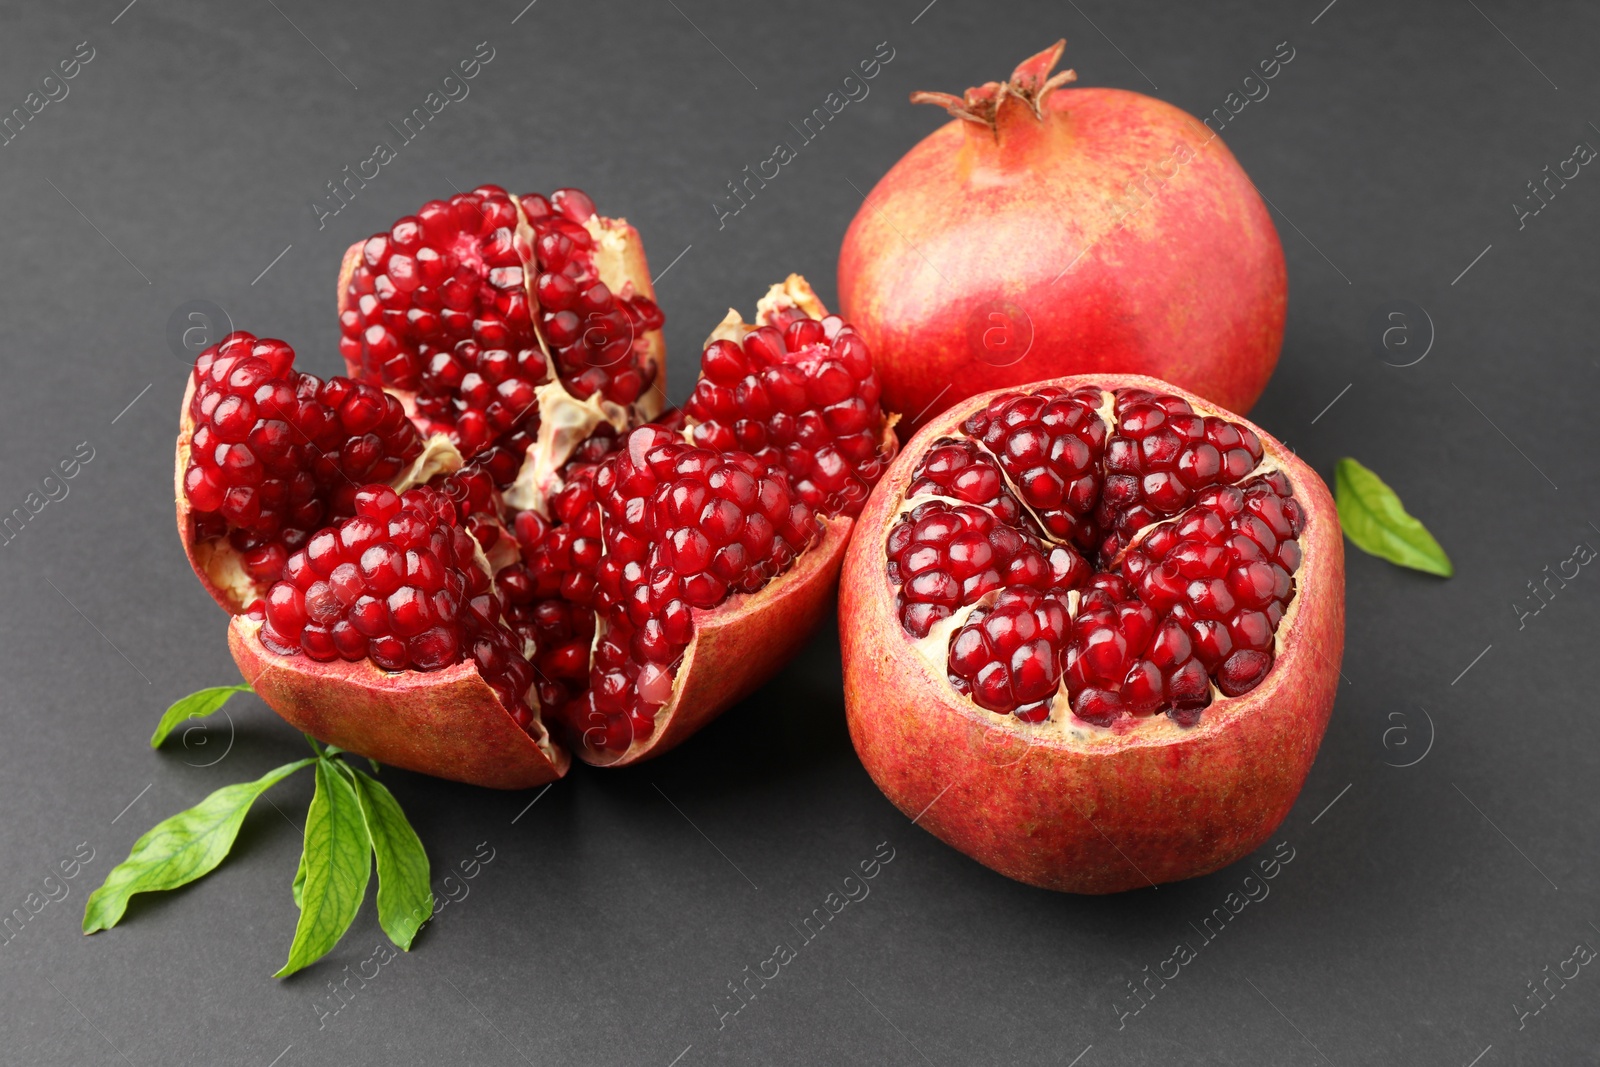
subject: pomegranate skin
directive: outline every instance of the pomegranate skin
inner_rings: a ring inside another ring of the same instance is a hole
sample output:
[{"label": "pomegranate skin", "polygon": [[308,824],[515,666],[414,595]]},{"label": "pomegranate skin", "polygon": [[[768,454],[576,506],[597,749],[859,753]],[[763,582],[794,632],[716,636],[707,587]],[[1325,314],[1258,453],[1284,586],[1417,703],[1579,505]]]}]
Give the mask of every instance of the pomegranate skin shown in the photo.
[{"label": "pomegranate skin", "polygon": [[1202,875],[1228,865],[1259,847],[1286,817],[1306,779],[1333,707],[1343,646],[1344,585],[1342,537],[1333,503],[1320,478],[1276,439],[1242,419],[1165,382],[1141,376],[1100,374],[1037,382],[1034,386],[1140,388],[1184,397],[1199,412],[1226,417],[1257,432],[1268,456],[1287,474],[1307,515],[1293,616],[1281,628],[1282,647],[1266,680],[1244,696],[1216,701],[1193,728],[1149,722],[1125,731],[1106,729],[1090,743],[1015,724],[971,704],[916,652],[896,616],[893,591],[886,577],[884,541],[919,460],[934,440],[989,403],[992,393],[965,400],[923,426],[889,469],[862,513],[843,568],[839,609],[848,725],[857,753],[874,781],[898,808],[949,845],[1006,876],[1038,887],[1098,895]]},{"label": "pomegranate skin", "polygon": [[465,783],[500,789],[523,789],[562,777],[570,767],[570,755],[544,737],[542,743],[516,724],[469,659],[434,672],[385,672],[369,660],[318,662],[306,656],[280,656],[267,651],[256,635],[262,623],[240,614],[231,620],[227,639],[237,667],[259,697],[292,726],[325,742],[383,763]]},{"label": "pomegranate skin", "polygon": [[[1066,374],[1131,373],[1160,377],[1235,412],[1249,411],[1267,383],[1282,345],[1287,299],[1284,253],[1266,207],[1226,145],[1196,118],[1160,100],[1115,88],[1042,89],[1038,116],[1022,96],[1000,92],[993,125],[974,118],[952,120],[912,148],[874,187],[848,229],[840,255],[838,284],[843,316],[862,332],[875,354],[886,407],[908,415],[907,434],[942,408],[980,391]],[[1027,67],[1058,58],[1059,46],[1025,62],[1009,84],[1021,84]]]},{"label": "pomegranate skin", "polygon": [[184,475],[189,463],[194,426],[191,409],[196,386],[192,373],[188,378],[181,406],[179,433],[175,443],[174,484],[176,525],[186,558],[203,587],[216,603],[232,616],[242,612],[253,602],[265,596],[269,585],[252,579],[244,569],[235,552],[198,541],[194,535],[193,510],[184,488]]}]

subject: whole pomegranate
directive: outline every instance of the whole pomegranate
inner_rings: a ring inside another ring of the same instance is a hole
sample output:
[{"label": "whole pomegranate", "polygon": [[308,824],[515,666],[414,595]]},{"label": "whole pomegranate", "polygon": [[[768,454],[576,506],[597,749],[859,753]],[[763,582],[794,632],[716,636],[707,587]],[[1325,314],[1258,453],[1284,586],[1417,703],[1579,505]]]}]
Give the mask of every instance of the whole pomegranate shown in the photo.
[{"label": "whole pomegranate", "polygon": [[1054,379],[967,399],[924,425],[891,466],[859,519],[841,580],[840,619],[849,730],[866,769],[892,802],[945,842],[1011,878],[1060,891],[1106,893],[1205,874],[1258,847],[1286,816],[1311,766],[1334,702],[1343,642],[1343,549],[1335,507],[1318,476],[1286,448],[1248,422],[1168,383],[1142,376],[1096,375]]},{"label": "whole pomegranate", "polygon": [[951,403],[985,390],[1064,374],[1131,373],[1155,375],[1234,411],[1247,411],[1263,390],[1279,355],[1286,313],[1286,276],[1281,244],[1256,189],[1219,138],[1186,112],[1141,94],[1106,88],[1059,88],[1076,77],[1071,70],[1051,76],[1066,43],[1062,41],[1019,65],[1009,81],[969,89],[963,97],[922,91],[911,101],[944,105],[955,118],[912,148],[878,183],[853,219],[841,251],[838,282],[843,313],[872,343],[887,405],[910,416],[909,431]]},{"label": "whole pomegranate", "polygon": [[247,682],[285,720],[324,741],[393,765],[491,787],[520,788],[565,774],[572,750],[593,764],[632,763],[672,748],[779,669],[827,609],[852,524],[896,448],[867,347],[855,330],[827,312],[798,275],[769,290],[750,325],[732,311],[707,342],[700,380],[683,411],[659,414],[664,356],[642,248],[625,222],[602,219],[579,191],[515,198],[487,185],[404,218],[348,255],[339,285],[345,356],[355,377],[323,380],[296,369],[289,345],[236,332],[199,356],[183,404],[177,448],[177,522],[185,549],[203,584],[232,616],[228,643]]}]

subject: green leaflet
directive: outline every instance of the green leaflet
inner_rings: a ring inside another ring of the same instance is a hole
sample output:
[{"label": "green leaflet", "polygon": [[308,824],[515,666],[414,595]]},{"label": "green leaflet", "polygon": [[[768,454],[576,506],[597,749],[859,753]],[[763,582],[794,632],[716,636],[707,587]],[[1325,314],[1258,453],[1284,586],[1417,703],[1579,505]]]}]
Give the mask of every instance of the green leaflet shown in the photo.
[{"label": "green leaflet", "polygon": [[377,908],[380,925],[394,944],[408,951],[421,924],[431,916],[434,902],[429,883],[429,863],[424,847],[393,796],[386,787],[366,773],[350,768],[376,859],[379,881]]},{"label": "green leaflet", "polygon": [[189,718],[203,718],[216,712],[236,693],[253,691],[249,685],[234,685],[204,688],[181,698],[166,710],[150,740],[151,749],[158,748],[177,725]]},{"label": "green leaflet", "polygon": [[301,912],[287,961],[274,976],[283,978],[318,960],[335,946],[353,921],[364,896],[372,865],[372,850],[360,804],[353,787],[331,760],[316,760],[316,789],[308,812],[302,863],[305,873],[300,895]]},{"label": "green leaflet", "polygon": [[134,893],[171,889],[189,883],[214,869],[227,855],[254,800],[283,778],[314,761],[305,759],[276,768],[253,782],[239,783],[216,790],[197,805],[160,822],[136,841],[127,859],[114,868],[86,902],[82,931],[86,934],[113,927],[123,916],[129,899]]},{"label": "green leaflet", "polygon": [[1393,490],[1373,472],[1351,457],[1338,461],[1335,473],[1335,498],[1340,521],[1344,532],[1356,546],[1366,552],[1399,565],[1446,577],[1453,577],[1453,567],[1446,553],[1422,523],[1408,513]]}]

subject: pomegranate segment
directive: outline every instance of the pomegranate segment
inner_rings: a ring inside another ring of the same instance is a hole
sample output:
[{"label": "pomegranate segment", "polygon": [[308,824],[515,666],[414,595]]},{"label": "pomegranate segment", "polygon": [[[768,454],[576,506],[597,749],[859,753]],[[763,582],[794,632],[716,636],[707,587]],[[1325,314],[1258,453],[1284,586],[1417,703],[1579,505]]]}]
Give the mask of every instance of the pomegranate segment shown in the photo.
[{"label": "pomegranate segment", "polygon": [[777,316],[785,325],[761,325],[747,334],[740,345],[728,339],[713,339],[704,353],[702,377],[683,410],[694,423],[693,441],[714,450],[743,449],[766,461],[780,461],[793,476],[802,499],[813,508],[851,515],[857,514],[884,467],[879,452],[883,413],[879,403],[880,390],[866,343],[836,315],[814,320],[793,307]]},{"label": "pomegranate segment", "polygon": [[999,462],[1012,486],[1052,538],[1074,542],[1085,552],[1094,548],[1087,517],[1093,511],[1100,487],[1099,464],[1106,445],[1106,423],[1097,410],[1106,402],[1102,391],[1086,387],[1067,394],[1048,389],[1026,394],[1004,394],[967,420],[962,430]]},{"label": "pomegranate segment", "polygon": [[993,711],[1012,712],[1021,722],[1040,722],[1049,716],[1049,700],[1058,686],[1058,663],[1071,626],[1066,605],[1061,599],[1017,584],[1002,589],[988,607],[979,606],[950,638],[949,679],[956,691],[971,697],[975,704]]},{"label": "pomegranate segment", "polygon": [[1240,418],[1154,378],[1103,375],[1058,379],[972,398],[930,420],[891,466],[863,511],[844,566],[839,611],[849,727],[862,763],[892,802],[940,838],[1005,875],[1053,889],[1102,894],[1207,873],[1255,849],[1286,815],[1305,779],[1331,712],[1343,639],[1343,556],[1336,510],[1324,484],[1298,457]]},{"label": "pomegranate segment", "polygon": [[1105,488],[1095,518],[1105,535],[1101,555],[1112,558],[1145,527],[1157,520],[1177,514],[1193,502],[1198,491],[1215,484],[1237,484],[1258,468],[1263,456],[1262,444],[1253,430],[1217,416],[1200,416],[1180,397],[1155,395],[1145,390],[1121,390],[1117,396],[1116,433],[1107,444]]},{"label": "pomegranate segment", "polygon": [[[1272,666],[1274,635],[1291,601],[1304,514],[1286,477],[1262,463],[1263,449],[1255,432],[1223,417],[1198,415],[1183,397],[1141,389],[1043,386],[1025,393],[1001,392],[961,423],[955,436],[938,438],[914,471],[905,503],[885,541],[886,571],[903,628],[914,638],[944,643],[950,684],[981,707],[1034,723],[1048,718],[1061,689],[1058,713],[1098,727],[1162,712],[1191,727],[1217,691],[1234,698],[1257,686]],[[1094,571],[1078,552],[1096,549]]]},{"label": "pomegranate segment", "polygon": [[636,340],[662,327],[665,318],[650,297],[633,293],[632,279],[624,281],[618,294],[606,282],[596,234],[602,232],[593,201],[579,190],[557,190],[549,200],[534,193],[519,199],[529,227],[537,271],[531,280],[539,309],[538,330],[553,352],[557,370],[568,390],[581,400],[597,393],[615,405],[629,406],[654,384],[659,368]]},{"label": "pomegranate segment", "polygon": [[564,716],[598,748],[622,749],[653,732],[656,712],[672,698],[674,668],[693,636],[693,612],[717,608],[733,594],[756,594],[820,537],[821,527],[813,510],[795,495],[782,468],[738,450],[720,453],[690,446],[668,430],[644,426],[628,435],[624,449],[602,463],[592,479],[604,531],[604,556],[598,564],[595,597],[604,633],[596,647],[587,693],[565,710]]},{"label": "pomegranate segment", "polygon": [[528,726],[534,716],[525,699],[534,671],[523,656],[521,643],[502,621],[499,600],[491,589],[491,573],[474,537],[457,523],[457,506],[436,489],[420,486],[401,495],[379,484],[355,492],[355,516],[315,534],[305,547],[292,555],[266,597],[260,641],[271,651],[287,656],[300,652],[317,661],[370,659],[386,671],[436,671],[470,657],[517,724]]},{"label": "pomegranate segment", "polygon": [[[660,332],[664,319],[652,296],[648,269],[636,232],[624,221],[600,217],[588,195],[573,189],[513,197],[499,186],[487,185],[429,204],[347,251],[338,286],[342,354],[351,375],[400,394],[422,426],[446,434],[468,458],[496,442],[533,455],[542,475],[549,475],[596,426],[606,424],[619,431],[659,413],[664,353]],[[543,482],[535,477],[525,493],[536,499]]]},{"label": "pomegranate segment", "polygon": [[926,637],[933,626],[994,591],[1028,586],[1061,594],[1081,584],[1089,575],[1088,565],[1069,545],[1044,546],[1034,535],[980,507],[934,499],[926,501],[901,514],[887,541],[889,581],[898,587],[897,604],[904,629],[915,637]]}]

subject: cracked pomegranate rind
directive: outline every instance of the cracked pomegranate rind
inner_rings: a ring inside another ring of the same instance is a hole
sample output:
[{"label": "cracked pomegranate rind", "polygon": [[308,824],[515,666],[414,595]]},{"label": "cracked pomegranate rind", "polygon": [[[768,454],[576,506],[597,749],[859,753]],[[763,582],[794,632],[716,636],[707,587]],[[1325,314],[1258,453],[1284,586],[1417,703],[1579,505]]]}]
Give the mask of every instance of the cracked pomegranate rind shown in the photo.
[{"label": "cracked pomegranate rind", "polygon": [[[475,380],[491,355],[504,386],[534,360],[487,348],[483,304],[472,337],[455,341],[455,357],[479,353],[478,371],[445,380],[441,350],[399,346],[365,326],[354,370],[393,388],[342,378],[325,383],[293,370],[289,346],[239,333],[202,355],[185,400],[177,460],[179,530],[201,581],[234,616],[229,645],[255,691],[290,722],[326,741],[395,765],[494,787],[523,788],[565,773],[569,746],[590,763],[630,763],[668,750],[760,684],[792,656],[829,604],[854,515],[895,453],[892,421],[882,411],[868,351],[854,331],[824,310],[802,278],[792,276],[761,299],[754,325],[732,313],[719,325],[705,363],[726,370],[729,347],[741,361],[738,378],[720,377],[743,401],[731,414],[717,397],[641,426],[643,407],[612,402],[633,387],[557,360],[563,376],[538,384],[545,411],[570,416],[574,389],[620,421],[498,422],[488,441],[472,437]],[[259,496],[264,479],[233,456],[242,434],[254,448],[265,418],[237,398],[253,388],[284,409],[269,442],[299,441],[266,454],[270,475],[302,487],[292,527],[234,505],[240,486]],[[602,227],[581,193],[495,204],[480,188],[479,204],[532,228],[540,210],[560,212],[537,253],[548,261],[577,247],[570,226]],[[496,272],[502,225],[454,238]],[[549,307],[498,302],[501,332],[550,319]],[[395,269],[412,270],[420,252],[397,269],[387,242],[384,279],[340,285],[387,293]],[[588,269],[629,251],[597,231]],[[420,224],[396,225],[409,242],[445,213],[429,205]],[[478,269],[465,253],[457,274]],[[197,436],[212,464],[196,458]]]},{"label": "cracked pomegranate rind", "polygon": [[564,776],[570,765],[570,755],[551,740],[541,725],[533,731],[518,725],[469,659],[433,672],[383,670],[369,660],[319,663],[303,656],[284,656],[269,652],[258,638],[262,621],[241,614],[231,620],[228,636],[230,650],[245,680],[272,709],[294,727],[323,741],[397,767],[492,788],[522,789]]},{"label": "cracked pomegranate rind", "polygon": [[1343,640],[1343,558],[1336,514],[1323,482],[1292,453],[1244,420],[1153,378],[1106,375],[1059,379],[973,398],[931,420],[892,466],[863,513],[845,565],[840,609],[849,727],[865,766],[892,801],[945,841],[1005,874],[1038,885],[1079,892],[1108,892],[1206,873],[1258,846],[1286,814],[1307,773],[1332,707]]}]

